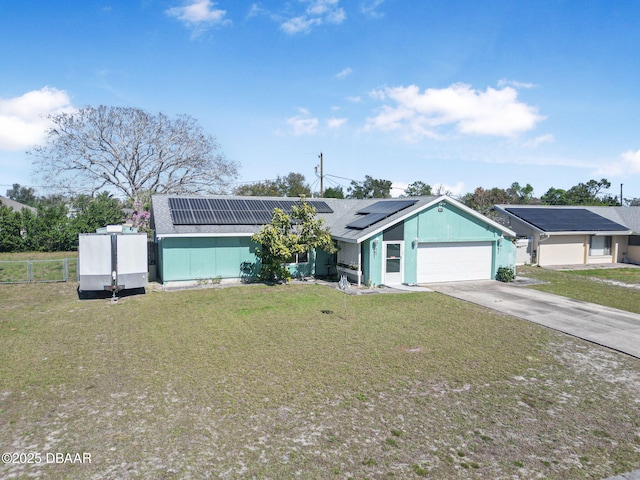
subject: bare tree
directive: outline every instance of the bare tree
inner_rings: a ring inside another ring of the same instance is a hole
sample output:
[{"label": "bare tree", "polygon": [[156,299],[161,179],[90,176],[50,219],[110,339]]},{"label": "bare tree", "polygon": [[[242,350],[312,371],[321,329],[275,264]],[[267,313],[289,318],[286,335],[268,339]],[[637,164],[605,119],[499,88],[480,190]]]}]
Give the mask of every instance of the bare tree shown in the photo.
[{"label": "bare tree", "polygon": [[71,113],[64,113],[48,117],[55,125],[47,131],[47,143],[28,152],[34,156],[35,176],[46,184],[64,191],[94,193],[105,188],[111,188],[136,201],[143,191],[166,194],[189,193],[214,193],[222,191],[229,181],[237,177],[237,163],[226,160],[214,138],[204,133],[197,121],[188,115],[178,115],[172,119],[161,113],[153,115],[136,108],[100,106],[96,108],[88,106]]}]

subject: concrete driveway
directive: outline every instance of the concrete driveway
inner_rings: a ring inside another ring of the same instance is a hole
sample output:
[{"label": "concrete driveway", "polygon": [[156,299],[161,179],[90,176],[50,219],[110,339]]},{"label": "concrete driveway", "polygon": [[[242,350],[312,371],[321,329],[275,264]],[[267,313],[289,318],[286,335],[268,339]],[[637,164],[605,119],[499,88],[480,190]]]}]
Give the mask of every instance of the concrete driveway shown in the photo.
[{"label": "concrete driveway", "polygon": [[[494,281],[477,281],[475,282],[458,282],[427,285],[434,291],[490,308],[520,318],[531,321],[618,351],[640,358],[640,315],[531,289],[520,286]],[[636,291],[630,291],[629,295],[638,295]]]}]

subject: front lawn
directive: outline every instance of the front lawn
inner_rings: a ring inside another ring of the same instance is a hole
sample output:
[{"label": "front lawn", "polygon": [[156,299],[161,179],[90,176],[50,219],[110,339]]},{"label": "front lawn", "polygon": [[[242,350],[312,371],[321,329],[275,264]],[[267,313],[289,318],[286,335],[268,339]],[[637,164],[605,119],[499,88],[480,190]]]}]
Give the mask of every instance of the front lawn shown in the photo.
[{"label": "front lawn", "polygon": [[[534,266],[520,266],[518,270],[518,275],[541,280],[549,283],[527,287],[576,299],[595,303],[636,313],[640,313],[640,292],[636,289],[598,281],[597,278],[608,279],[616,279],[625,283],[634,284],[638,282],[640,270],[635,268],[582,270],[564,271],[551,270]],[[614,273],[617,270],[631,270],[632,272],[624,272]]]},{"label": "front lawn", "polygon": [[570,273],[576,275],[620,282],[635,285],[640,285],[640,268],[634,267],[624,267],[622,268],[607,268],[583,270],[571,270]]},{"label": "front lawn", "polygon": [[0,286],[0,442],[3,452],[72,453],[91,453],[91,464],[0,464],[0,477],[97,478],[302,478],[307,479],[422,478],[599,478],[640,468],[640,364],[637,360],[529,323],[435,293],[372,294],[346,297],[346,316],[343,293],[322,285],[246,286],[173,292],[150,291],[145,295],[125,297],[115,304],[107,300],[78,300],[75,283]]}]

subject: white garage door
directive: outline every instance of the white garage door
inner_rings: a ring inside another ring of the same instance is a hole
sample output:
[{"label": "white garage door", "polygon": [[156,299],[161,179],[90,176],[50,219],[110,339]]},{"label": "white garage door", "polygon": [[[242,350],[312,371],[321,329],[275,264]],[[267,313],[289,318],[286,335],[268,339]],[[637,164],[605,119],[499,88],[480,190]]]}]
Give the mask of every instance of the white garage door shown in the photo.
[{"label": "white garage door", "polygon": [[418,260],[417,277],[418,283],[425,283],[491,279],[492,255],[492,242],[465,242],[463,243],[419,243],[417,259]]}]

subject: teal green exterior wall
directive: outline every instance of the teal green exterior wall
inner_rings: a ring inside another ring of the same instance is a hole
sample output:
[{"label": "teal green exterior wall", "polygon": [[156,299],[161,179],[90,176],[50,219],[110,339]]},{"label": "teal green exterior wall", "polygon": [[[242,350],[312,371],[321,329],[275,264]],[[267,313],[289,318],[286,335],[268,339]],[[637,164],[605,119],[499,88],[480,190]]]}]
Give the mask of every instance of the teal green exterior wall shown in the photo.
[{"label": "teal green exterior wall", "polygon": [[[502,238],[503,231],[444,201],[439,212],[439,205],[434,205],[404,220],[404,238],[403,283],[417,283],[417,266],[418,244],[425,242],[471,242],[476,241],[493,242],[492,279],[500,266],[514,266],[516,247],[508,238]],[[234,279],[257,273],[255,268],[250,272],[241,272],[243,263],[256,264],[255,246],[248,237],[172,237],[158,239],[158,274],[162,282],[183,281],[221,277],[225,279]],[[361,245],[362,281],[367,284],[380,285],[383,281],[383,231],[364,241]],[[287,265],[293,276],[327,275],[334,259],[324,251],[310,252],[308,263]]]},{"label": "teal green exterior wall", "polygon": [[378,285],[382,283],[383,253],[383,234],[380,233],[366,240],[362,244],[362,265],[363,281],[365,284]]},{"label": "teal green exterior wall", "polygon": [[498,239],[502,232],[468,213],[463,211],[448,203],[443,203],[442,212],[438,212],[439,206],[434,205],[416,215],[418,223],[417,236],[419,242],[458,242],[481,241],[493,241]]},{"label": "teal green exterior wall", "polygon": [[223,278],[241,278],[241,266],[243,262],[256,262],[254,246],[249,237],[171,237],[159,240],[158,249],[161,280],[165,282],[213,278],[219,276]]},{"label": "teal green exterior wall", "polygon": [[[254,268],[246,272],[242,271],[242,263],[257,264],[258,260],[255,254],[255,245],[249,237],[171,237],[158,240],[158,274],[162,282],[183,281],[221,277],[225,279],[234,279],[257,274],[258,269]],[[312,251],[309,256],[309,263],[289,264],[288,268],[293,277],[303,276],[307,277],[317,274],[324,274],[316,272],[316,265],[320,266],[318,270],[328,272],[329,255],[323,251],[316,252]]]},{"label": "teal green exterior wall", "polygon": [[[425,242],[493,242],[492,278],[494,278],[498,268],[502,266],[515,266],[515,245],[507,238],[502,239],[502,231],[451,204],[443,202],[442,207],[436,204],[404,220],[404,259],[403,263],[404,283],[412,284],[417,282],[417,266],[418,244]],[[364,242],[363,269],[363,274],[365,281],[369,280],[374,284],[382,283],[383,270],[382,245],[382,233]],[[374,238],[378,238],[380,243],[377,260],[373,255],[371,245]]]},{"label": "teal green exterior wall", "polygon": [[516,252],[517,248],[515,243],[509,238],[504,238],[495,242],[493,246],[493,257],[494,261],[492,270],[493,274],[492,278],[495,278],[498,268],[503,267],[512,267],[515,271],[516,259]]},{"label": "teal green exterior wall", "polygon": [[315,275],[322,276],[329,275],[331,269],[335,274],[335,259],[333,254],[329,254],[320,248],[319,250],[315,251]]}]

